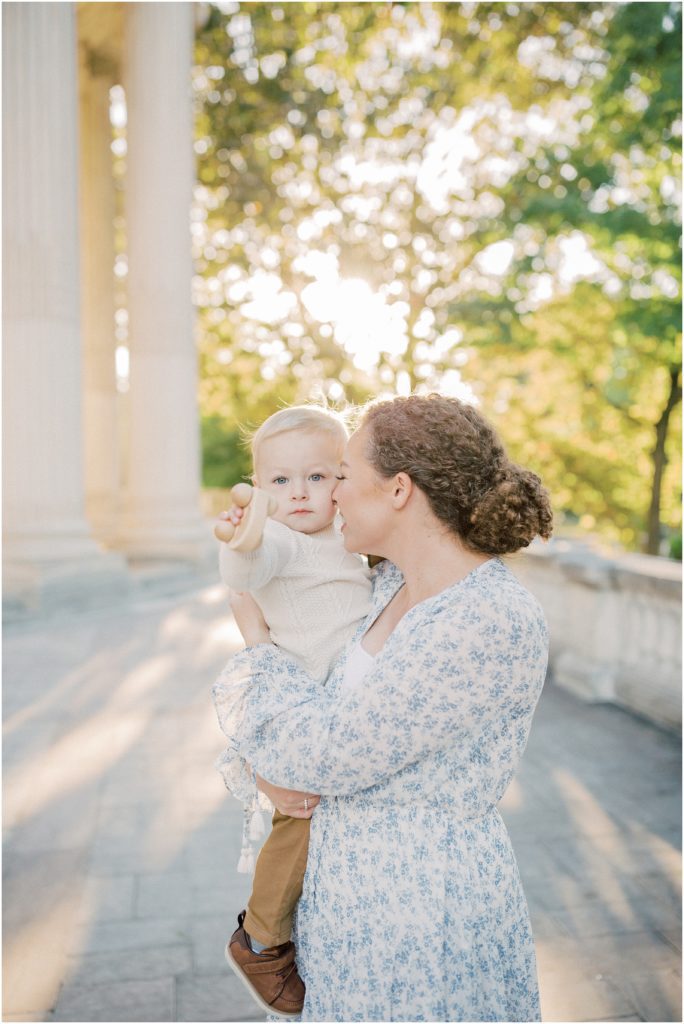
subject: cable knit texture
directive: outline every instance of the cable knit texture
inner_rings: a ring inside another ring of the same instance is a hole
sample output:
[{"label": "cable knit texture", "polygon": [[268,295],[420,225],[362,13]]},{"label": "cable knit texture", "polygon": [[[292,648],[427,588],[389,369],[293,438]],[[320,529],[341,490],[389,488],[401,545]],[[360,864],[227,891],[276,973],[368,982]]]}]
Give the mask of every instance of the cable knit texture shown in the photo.
[{"label": "cable knit texture", "polygon": [[[370,571],[362,558],[345,550],[342,536],[335,524],[313,535],[300,533],[268,518],[261,545],[252,553],[242,553],[220,544],[219,564],[222,581],[236,591],[249,591],[258,603],[268,624],[272,640],[285,653],[296,660],[309,676],[321,683],[371,607]],[[215,763],[229,791],[245,805],[248,815],[245,831],[249,833],[253,811],[273,809],[266,797],[257,791],[251,770],[236,748],[234,722],[227,723],[220,698],[214,694],[219,721],[230,743]],[[245,862],[251,865],[253,858],[245,835],[243,846]]]},{"label": "cable knit texture", "polygon": [[294,531],[282,524],[269,519],[266,523],[262,544],[252,553],[240,553],[221,543],[220,568],[223,581],[235,591],[250,591],[266,618],[273,642],[302,666],[310,676],[322,681],[328,676],[330,669],[370,609],[371,595],[370,573],[361,557],[345,551],[342,537],[335,525],[310,535]]}]

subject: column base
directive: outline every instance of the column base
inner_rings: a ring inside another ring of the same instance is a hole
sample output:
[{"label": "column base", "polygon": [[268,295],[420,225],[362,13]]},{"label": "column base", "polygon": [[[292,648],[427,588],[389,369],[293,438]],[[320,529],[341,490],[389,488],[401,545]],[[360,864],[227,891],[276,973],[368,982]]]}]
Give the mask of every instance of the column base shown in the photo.
[{"label": "column base", "polygon": [[116,495],[86,495],[86,516],[96,542],[103,545],[105,549],[115,548],[118,529],[118,512]]},{"label": "column base", "polygon": [[125,559],[120,554],[104,552],[90,538],[84,537],[79,540],[72,538],[61,552],[59,542],[54,539],[33,540],[33,552],[28,538],[17,544],[6,542],[3,569],[3,618],[7,621],[15,621],[38,615],[50,615],[60,611],[75,612],[102,608],[127,598],[131,592],[131,579]]},{"label": "column base", "polygon": [[213,536],[212,525],[198,516],[189,521],[172,523],[156,522],[152,524],[141,521],[128,525],[116,542],[115,547],[124,553],[131,563],[143,563],[148,565],[157,562],[184,563],[199,567],[205,566],[210,560],[216,561],[216,542]]}]

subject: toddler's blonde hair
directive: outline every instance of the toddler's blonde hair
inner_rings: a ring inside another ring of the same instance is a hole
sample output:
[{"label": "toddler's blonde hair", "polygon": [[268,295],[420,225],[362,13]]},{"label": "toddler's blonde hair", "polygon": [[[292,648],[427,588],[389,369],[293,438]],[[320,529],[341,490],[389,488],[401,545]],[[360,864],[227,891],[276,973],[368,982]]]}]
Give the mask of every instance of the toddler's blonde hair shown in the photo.
[{"label": "toddler's blonde hair", "polygon": [[349,436],[344,419],[339,413],[321,406],[311,405],[300,405],[282,409],[268,417],[258,428],[250,438],[253,469],[255,472],[260,448],[265,440],[289,431],[298,430],[309,433],[319,431],[337,439],[340,456]]}]

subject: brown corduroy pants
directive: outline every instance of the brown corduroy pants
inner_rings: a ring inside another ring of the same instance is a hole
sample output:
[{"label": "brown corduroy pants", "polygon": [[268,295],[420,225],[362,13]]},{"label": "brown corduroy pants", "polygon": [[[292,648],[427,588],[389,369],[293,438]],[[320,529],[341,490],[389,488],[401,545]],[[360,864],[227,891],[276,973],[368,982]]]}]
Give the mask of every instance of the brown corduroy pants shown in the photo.
[{"label": "brown corduroy pants", "polygon": [[310,819],[291,818],[275,810],[272,829],[257,858],[253,885],[243,926],[248,934],[268,946],[280,945],[290,940],[293,913],[301,893],[307,860],[310,826]]}]

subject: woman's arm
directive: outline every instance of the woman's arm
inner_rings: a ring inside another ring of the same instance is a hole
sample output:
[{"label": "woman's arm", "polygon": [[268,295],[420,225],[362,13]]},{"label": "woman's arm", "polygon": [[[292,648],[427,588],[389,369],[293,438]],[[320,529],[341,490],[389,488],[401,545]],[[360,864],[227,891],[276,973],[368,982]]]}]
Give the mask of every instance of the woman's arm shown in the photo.
[{"label": "woman's arm", "polygon": [[[245,641],[248,646],[270,642],[269,629],[261,610],[251,595],[230,591],[230,605],[237,625]],[[256,774],[256,786],[281,813],[291,817],[310,818],[314,809],[320,802],[320,797],[313,793],[297,791],[275,786]]]},{"label": "woman's arm", "polygon": [[256,779],[257,788],[266,795],[273,805],[283,814],[290,817],[303,818],[311,818],[314,809],[320,802],[320,797],[312,793],[286,789],[282,787],[274,786],[257,774]]},{"label": "woman's arm", "polygon": [[241,688],[242,722],[236,724],[236,742],[241,752],[265,778],[284,787],[332,795],[344,795],[368,788],[436,750],[447,748],[455,754],[472,749],[472,741],[497,719],[524,716],[534,707],[544,681],[547,655],[546,627],[537,608],[524,600],[510,607],[494,600],[448,605],[431,618],[421,617],[413,626],[404,621],[396,630],[360,686],[334,695],[321,689],[292,661],[270,644],[248,649],[233,660],[234,675],[224,683]]}]

